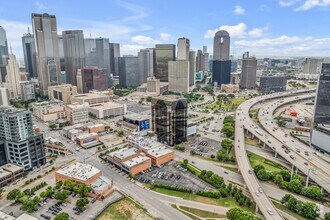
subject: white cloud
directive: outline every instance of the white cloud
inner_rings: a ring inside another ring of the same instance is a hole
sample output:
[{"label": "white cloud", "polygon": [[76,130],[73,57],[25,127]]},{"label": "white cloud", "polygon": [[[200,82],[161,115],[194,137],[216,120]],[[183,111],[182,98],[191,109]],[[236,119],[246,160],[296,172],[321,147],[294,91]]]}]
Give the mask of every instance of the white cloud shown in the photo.
[{"label": "white cloud", "polygon": [[155,40],[152,38],[147,36],[139,35],[138,35],[131,38],[132,43],[133,42],[140,45],[151,45],[160,43],[160,41],[156,40]]},{"label": "white cloud", "polygon": [[291,36],[284,36],[272,38],[265,38],[254,40],[243,40],[235,41],[233,44],[236,53],[241,53],[245,51],[250,51],[251,54],[262,56],[328,56],[330,48],[330,38],[314,38],[309,36],[305,37]]},{"label": "white cloud", "polygon": [[48,7],[44,4],[41,2],[37,1],[36,0],[35,5],[37,9],[37,11],[42,11],[48,9]]},{"label": "white cloud", "polygon": [[161,40],[166,41],[172,40],[171,39],[171,35],[168,33],[162,32],[164,33],[160,33],[160,35],[159,33]]},{"label": "white cloud", "polygon": [[315,7],[325,7],[330,6],[330,0],[306,0],[303,5],[302,5],[299,7],[293,10],[296,11],[303,11],[311,9]]},{"label": "white cloud", "polygon": [[301,0],[280,0],[279,3],[280,6],[283,7],[288,7],[293,5],[300,1]]},{"label": "white cloud", "polygon": [[142,49],[146,47],[142,45],[140,45],[126,44],[122,44],[120,50],[122,51],[120,51],[122,55],[135,55]]},{"label": "white cloud", "polygon": [[239,6],[235,6],[234,11],[233,9],[234,14],[239,15],[244,15],[245,13],[245,9],[241,6],[237,5]]},{"label": "white cloud", "polygon": [[246,24],[244,23],[238,23],[240,24],[229,26],[231,25],[224,25],[216,29],[210,30],[209,30],[204,34],[204,38],[208,39],[209,38],[213,38],[216,32],[220,30],[225,30],[229,32],[231,38],[238,38],[253,37],[255,38],[263,36],[264,32],[268,30],[268,24],[266,27],[258,28],[253,28],[250,30],[248,30],[248,28]]},{"label": "white cloud", "polygon": [[149,13],[149,10],[146,8],[142,7],[138,5],[133,4],[126,2],[118,1],[117,4],[118,5],[123,8],[131,12],[132,14],[132,15],[123,19],[122,20],[122,21],[127,22],[132,22],[148,17]]}]

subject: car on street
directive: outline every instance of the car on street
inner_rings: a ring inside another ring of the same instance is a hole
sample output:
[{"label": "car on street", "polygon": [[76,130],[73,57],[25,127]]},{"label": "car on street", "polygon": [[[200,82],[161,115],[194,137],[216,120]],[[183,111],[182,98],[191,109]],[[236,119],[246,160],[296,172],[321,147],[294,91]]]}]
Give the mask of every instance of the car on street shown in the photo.
[{"label": "car on street", "polygon": [[269,208],[267,211],[270,215],[273,215],[273,211]]},{"label": "car on street", "polygon": [[257,190],[255,193],[259,198],[260,194]]}]

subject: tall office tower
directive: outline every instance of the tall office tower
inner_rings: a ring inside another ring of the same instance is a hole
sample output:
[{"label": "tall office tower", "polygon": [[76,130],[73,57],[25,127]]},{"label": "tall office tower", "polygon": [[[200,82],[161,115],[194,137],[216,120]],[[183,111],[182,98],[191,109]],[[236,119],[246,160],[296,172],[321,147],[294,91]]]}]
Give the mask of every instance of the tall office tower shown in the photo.
[{"label": "tall office tower", "polygon": [[219,30],[215,35],[214,39],[213,60],[229,60],[230,48],[230,37],[228,32],[224,30]]},{"label": "tall office tower", "polygon": [[203,46],[203,53],[207,53],[207,46]]},{"label": "tall office tower", "polygon": [[113,75],[118,76],[119,74],[119,63],[118,59],[120,56],[120,44],[118,43],[109,43],[110,59],[110,71]]},{"label": "tall office tower", "polygon": [[205,62],[205,58],[203,53],[202,50],[198,50],[197,52],[196,61],[196,72],[204,71],[205,67],[204,68]]},{"label": "tall office tower", "polygon": [[6,59],[8,55],[8,45],[7,41],[6,32],[2,26],[0,26],[0,76],[3,82],[5,81],[6,71]]},{"label": "tall office tower", "polygon": [[152,61],[151,59],[150,50],[146,49],[142,49],[138,52],[139,66],[139,76],[138,81],[139,79],[139,84],[141,84],[147,82],[147,77],[151,76],[152,74],[150,66]]},{"label": "tall office tower", "polygon": [[321,72],[320,76],[319,76],[316,94],[314,105],[314,110],[313,123],[310,143],[314,147],[323,152],[330,153],[330,110],[329,112],[330,106],[330,63],[322,63]]},{"label": "tall office tower", "polygon": [[105,68],[107,72],[107,74],[108,86],[112,86],[112,80],[110,68],[110,60],[109,43],[109,39],[107,38],[101,38],[101,37],[96,39],[96,58],[97,64],[96,66],[100,68]]},{"label": "tall office tower", "polygon": [[230,46],[230,37],[228,32],[223,30],[219,30],[215,35],[214,40],[214,44],[212,68],[212,82],[215,83],[219,86],[223,84],[229,84],[230,82],[231,65],[231,61],[229,60]]},{"label": "tall office tower", "polygon": [[22,36],[22,42],[24,57],[25,68],[30,78],[38,76],[37,71],[36,51],[35,47],[35,43],[33,35],[29,32],[29,28],[27,33]]},{"label": "tall office tower", "polygon": [[20,74],[19,67],[18,63],[14,54],[9,54],[9,58],[7,61],[8,64],[7,65],[6,71],[7,73],[5,82],[8,83],[9,87],[10,88],[8,88],[10,92],[11,98],[16,99],[20,97],[21,97],[20,78]]},{"label": "tall office tower", "polygon": [[238,63],[237,60],[235,60],[233,56],[230,56],[231,64],[231,72],[234,73],[232,72],[237,72],[237,67]]},{"label": "tall office tower", "polygon": [[41,95],[48,95],[48,87],[51,85],[55,85],[60,83],[60,73],[61,75],[59,50],[57,30],[56,19],[55,15],[43,14],[38,14],[32,13],[32,24],[34,33],[37,56],[37,60],[39,85],[40,86],[39,90]]},{"label": "tall office tower", "polygon": [[209,53],[203,53],[204,55],[204,67],[203,71],[209,71],[210,70],[209,67]]},{"label": "tall office tower", "polygon": [[176,53],[174,44],[158,44],[154,45],[157,47],[155,48],[156,54],[156,65],[155,72],[154,76],[159,79],[160,79],[161,82],[168,82],[168,61],[175,61],[175,55]]},{"label": "tall office tower", "polygon": [[147,48],[145,49],[149,51],[149,60],[150,58],[149,67],[149,71],[147,71],[151,74],[147,76],[151,77],[154,76],[156,65],[156,55],[155,48]]},{"label": "tall office tower", "polygon": [[72,84],[73,85],[77,85],[77,81],[76,77],[77,73],[77,70],[85,66],[85,57],[84,38],[83,31],[81,30],[68,30],[62,32],[65,63],[66,79],[66,83]]},{"label": "tall office tower", "polygon": [[264,92],[262,93],[280,92],[286,91],[287,80],[287,76],[283,75],[264,75],[260,77],[260,82],[259,91]]},{"label": "tall office tower", "polygon": [[169,61],[168,64],[168,90],[172,92],[179,92],[188,93],[189,91],[189,61],[185,60],[178,60],[174,61]]},{"label": "tall office tower", "polygon": [[249,52],[245,52],[243,55],[242,66],[242,70],[240,82],[240,88],[243,89],[255,89],[256,83],[256,77],[257,65],[257,61],[255,57],[251,57],[249,56]]},{"label": "tall office tower", "polygon": [[33,82],[27,81],[22,81],[20,82],[21,94],[21,99],[24,101],[32,100],[35,99],[35,93],[34,86],[35,86]]},{"label": "tall office tower", "polygon": [[173,96],[160,96],[162,97],[153,98],[151,102],[152,129],[155,133],[159,142],[165,143],[172,146],[187,140],[187,121],[188,115],[187,111],[188,109],[188,105],[186,99]]},{"label": "tall office tower", "polygon": [[231,61],[229,60],[214,60],[212,63],[212,82],[217,84],[219,87],[223,84],[230,84],[231,76]]},{"label": "tall office tower", "polygon": [[23,167],[26,170],[32,169],[33,167],[38,166],[45,164],[46,160],[46,156],[45,151],[43,144],[44,142],[42,134],[33,132],[32,112],[28,111],[11,107],[0,107],[0,139],[5,139],[6,149],[7,153],[9,162]]},{"label": "tall office tower", "polygon": [[96,55],[96,39],[92,38],[86,38],[84,39],[85,51],[85,65],[88,66],[97,66]]},{"label": "tall office tower", "polygon": [[319,65],[322,63],[323,59],[311,58],[306,58],[303,63],[303,73],[308,74],[319,74],[321,70],[318,68],[322,65]]},{"label": "tall office tower", "polygon": [[0,87],[0,106],[10,106],[10,94],[8,88],[2,87]]},{"label": "tall office tower", "polygon": [[103,91],[108,89],[108,83],[107,78],[106,69],[102,68],[99,68],[95,66],[89,66],[81,69],[81,77],[82,93],[87,93],[91,90],[94,90]]},{"label": "tall office tower", "polygon": [[123,87],[135,87],[140,85],[139,78],[139,58],[135,56],[129,56],[127,57],[119,57],[119,85]]},{"label": "tall office tower", "polygon": [[58,35],[58,42],[59,52],[60,64],[60,68],[61,72],[65,72],[65,61],[64,52],[63,37],[62,35]]},{"label": "tall office tower", "polygon": [[183,37],[178,39],[178,43],[177,45],[178,47],[177,60],[189,60],[190,41],[189,39]]},{"label": "tall office tower", "polygon": [[195,64],[196,58],[195,51],[189,51],[189,86],[191,86],[195,85],[195,78],[196,62]]}]

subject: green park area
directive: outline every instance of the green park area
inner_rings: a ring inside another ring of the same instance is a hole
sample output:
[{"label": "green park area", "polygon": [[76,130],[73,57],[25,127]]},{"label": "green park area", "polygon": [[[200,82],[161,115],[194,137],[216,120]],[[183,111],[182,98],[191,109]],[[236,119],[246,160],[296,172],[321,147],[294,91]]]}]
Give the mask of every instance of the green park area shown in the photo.
[{"label": "green park area", "polygon": [[214,102],[206,104],[200,106],[200,108],[205,110],[222,111],[232,111],[236,109],[240,104],[247,100],[246,98],[242,97],[232,97],[224,96],[226,97],[221,96],[219,97],[218,95],[218,100]]},{"label": "green park area", "polygon": [[171,206],[186,215],[190,218],[196,220],[198,220],[202,218],[211,219],[219,218],[223,218],[227,217],[225,215],[221,215],[216,213],[202,210],[188,207],[182,206],[178,206],[174,204],[171,205]]},{"label": "green park area", "polygon": [[97,220],[118,220],[137,219],[141,219],[152,220],[153,218],[138,204],[129,198],[125,198],[112,204],[99,215],[96,219]]},{"label": "green park area", "polygon": [[136,92],[136,88],[134,87],[124,87],[126,88],[117,86],[113,89],[115,95],[121,96],[120,97],[129,95],[129,94],[134,92],[135,90]]},{"label": "green park area", "polygon": [[249,151],[247,151],[247,154],[251,165],[254,169],[257,165],[263,165],[266,170],[268,171],[275,172],[279,172],[284,169],[286,170],[286,168],[282,166],[281,165],[269,160],[265,159],[265,158],[253,153]]}]

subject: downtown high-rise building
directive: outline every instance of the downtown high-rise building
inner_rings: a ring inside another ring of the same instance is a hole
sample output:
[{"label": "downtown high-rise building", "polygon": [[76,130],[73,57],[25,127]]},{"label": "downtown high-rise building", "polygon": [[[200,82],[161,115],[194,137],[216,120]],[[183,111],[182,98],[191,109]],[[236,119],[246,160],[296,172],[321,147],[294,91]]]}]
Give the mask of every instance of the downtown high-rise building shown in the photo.
[{"label": "downtown high-rise building", "polygon": [[108,86],[112,86],[112,80],[110,68],[110,60],[109,43],[109,39],[107,38],[101,38],[101,37],[95,39],[96,48],[95,53],[96,51],[96,65],[97,67],[106,69],[107,73]]},{"label": "downtown high-rise building", "polygon": [[34,34],[37,56],[38,77],[39,85],[39,91],[41,95],[48,95],[48,86],[59,84],[60,82],[61,71],[60,64],[60,60],[58,40],[56,19],[55,15],[43,14],[37,14],[33,13],[32,16],[33,36]]},{"label": "downtown high-rise building", "polygon": [[230,50],[230,37],[228,32],[224,30],[217,31],[214,37],[213,54],[213,60],[229,60]]},{"label": "downtown high-rise building", "polygon": [[29,170],[36,166],[44,165],[46,161],[46,152],[45,154],[43,135],[40,133],[34,133],[33,129],[32,114],[30,111],[15,108],[11,107],[0,107],[0,139],[5,140],[5,145],[7,154],[8,162],[21,166],[26,170]]},{"label": "downtown high-rise building", "polygon": [[110,73],[114,75],[114,76],[118,76],[119,74],[119,62],[118,58],[120,57],[120,44],[118,43],[109,43],[110,61]]},{"label": "downtown high-rise building", "polygon": [[205,58],[203,53],[202,50],[197,50],[196,63],[196,72],[204,71],[205,67]]},{"label": "downtown high-rise building", "polygon": [[183,37],[178,39],[178,43],[177,45],[178,47],[177,60],[189,60],[190,41],[189,39]]},{"label": "downtown high-rise building", "polygon": [[187,137],[187,127],[188,109],[188,105],[186,99],[173,96],[160,96],[152,99],[151,104],[151,114],[152,124],[151,128],[157,136],[157,141],[173,146],[182,142],[186,141]]},{"label": "downtown high-rise building", "polygon": [[1,26],[0,27],[0,78],[0,82],[4,82],[5,81],[6,71],[6,60],[8,56],[8,46],[6,33],[5,29]]},{"label": "downtown high-rise building", "polygon": [[189,86],[191,86],[195,85],[195,81],[196,65],[196,55],[195,51],[189,51]]},{"label": "downtown high-rise building", "polygon": [[9,58],[7,60],[7,65],[6,70],[7,74],[5,80],[7,86],[8,84],[8,88],[10,92],[10,97],[13,99],[19,99],[17,98],[21,97],[20,78],[20,72],[18,63],[14,54],[10,53],[12,54],[9,54]]},{"label": "downtown high-rise building", "polygon": [[186,38],[179,38],[178,41],[178,51],[177,60],[175,61],[169,61],[168,64],[168,90],[172,92],[181,92],[188,93],[189,91],[189,73],[190,75],[189,67],[190,69],[189,60],[190,40]]},{"label": "downtown high-rise building", "polygon": [[312,146],[323,152],[330,153],[330,144],[329,146],[330,138],[330,110],[329,112],[330,106],[330,63],[322,63],[320,74],[318,81],[316,95],[314,103],[314,107],[313,122],[312,129],[311,138],[310,142]]},{"label": "downtown high-rise building", "polygon": [[123,57],[119,57],[119,85],[123,87],[136,87],[140,85],[139,78],[140,71],[139,70],[139,57],[135,56],[125,56]]},{"label": "downtown high-rise building", "polygon": [[85,57],[84,38],[83,31],[81,30],[68,30],[62,32],[63,42],[64,55],[65,61],[66,83],[72,84],[73,85],[77,85],[77,70],[85,66]]},{"label": "downtown high-rise building", "polygon": [[85,65],[88,66],[97,66],[96,55],[96,39],[92,38],[86,38],[84,39],[85,51]]},{"label": "downtown high-rise building", "polygon": [[63,37],[62,35],[58,35],[58,41],[59,53],[60,63],[60,67],[61,73],[65,73],[65,61],[64,52]]},{"label": "downtown high-rise building", "polygon": [[4,87],[0,87],[0,106],[9,106],[11,105],[10,100],[10,93],[8,88]]},{"label": "downtown high-rise building", "polygon": [[38,76],[37,69],[37,60],[36,62],[37,57],[35,43],[34,36],[28,31],[28,33],[24,34],[22,37],[22,42],[24,59],[25,69],[27,71],[29,78],[35,78]]},{"label": "downtown high-rise building", "polygon": [[81,69],[80,72],[81,76],[77,77],[77,86],[78,92],[83,93],[87,93],[92,90],[94,90],[103,91],[108,89],[108,85],[106,69],[102,68],[99,68],[95,66],[89,66]]},{"label": "downtown high-rise building", "polygon": [[175,61],[176,48],[175,44],[156,44],[155,47],[156,57],[155,55],[156,60],[155,62],[156,64],[154,76],[159,79],[160,79],[161,82],[168,82],[168,62],[171,61]]},{"label": "downtown high-rise building", "polygon": [[243,55],[242,64],[242,69],[240,81],[240,88],[243,89],[255,89],[256,83],[257,62],[256,58],[254,56],[250,57],[249,54],[249,52],[245,52]]},{"label": "downtown high-rise building", "polygon": [[138,52],[139,66],[139,77],[138,79],[140,84],[147,82],[147,77],[153,76],[152,75],[151,68],[152,62],[153,64],[152,54],[150,54],[150,50],[148,49],[142,49]]},{"label": "downtown high-rise building", "polygon": [[230,52],[230,37],[228,32],[223,30],[219,30],[221,31],[216,32],[214,38],[213,52],[212,71],[212,80],[213,84],[218,84],[216,85],[221,86],[223,84],[229,84],[231,80],[230,81],[231,75],[230,77],[231,71],[231,61],[229,56]]}]

